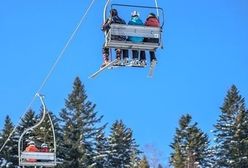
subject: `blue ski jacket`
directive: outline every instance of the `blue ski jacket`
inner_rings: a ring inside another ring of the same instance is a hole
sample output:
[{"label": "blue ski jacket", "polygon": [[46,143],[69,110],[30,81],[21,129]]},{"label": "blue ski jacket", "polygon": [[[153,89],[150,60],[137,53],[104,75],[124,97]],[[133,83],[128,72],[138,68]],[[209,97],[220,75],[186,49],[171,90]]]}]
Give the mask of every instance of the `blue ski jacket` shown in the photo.
[{"label": "blue ski jacket", "polygon": [[[132,17],[130,21],[127,23],[130,25],[144,25],[140,18],[138,17]],[[138,43],[143,42],[144,38],[142,37],[129,36],[128,39],[130,41],[135,42],[133,43]]]}]

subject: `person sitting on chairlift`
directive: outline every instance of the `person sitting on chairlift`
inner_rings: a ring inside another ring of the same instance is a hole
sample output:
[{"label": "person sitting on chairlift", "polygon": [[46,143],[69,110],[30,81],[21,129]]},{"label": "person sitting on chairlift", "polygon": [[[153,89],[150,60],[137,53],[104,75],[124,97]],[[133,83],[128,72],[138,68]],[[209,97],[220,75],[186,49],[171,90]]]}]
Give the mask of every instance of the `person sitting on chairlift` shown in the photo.
[{"label": "person sitting on chairlift", "polygon": [[[154,13],[150,13],[147,18],[145,24],[145,26],[158,27],[160,27],[160,24],[158,19]],[[150,58],[151,64],[154,60],[156,64],[157,61],[156,56],[155,57],[155,52],[153,51],[149,51],[150,55]],[[159,39],[157,38],[145,38],[144,40],[145,42],[158,43],[159,41]]]},{"label": "person sitting on chairlift", "polygon": [[[34,141],[29,141],[28,145],[25,150],[25,152],[38,152],[39,150],[35,145]],[[28,162],[35,162],[38,160],[31,158],[27,159]]]},{"label": "person sitting on chairlift", "polygon": [[[132,62],[133,65],[137,65],[139,64],[144,66],[145,65],[146,65],[145,51],[140,51],[140,63],[138,60],[138,55],[139,51],[137,50],[132,50],[133,59]],[[128,23],[128,25],[144,25],[142,21],[139,16],[141,15],[136,11],[133,11],[131,14],[131,19]],[[128,41],[130,41],[134,43],[139,43],[143,42],[144,38],[143,37],[129,36],[128,39]]]},{"label": "person sitting on chairlift", "polygon": [[[102,31],[104,31],[108,32],[112,23],[125,24],[126,24],[126,22],[118,16],[118,13],[116,9],[111,9],[110,12],[110,16],[103,25],[102,27]],[[123,57],[124,63],[127,62],[128,58],[128,51],[126,50],[116,49],[116,59],[120,61],[117,62],[120,62],[121,56],[122,51],[123,53]],[[109,48],[106,48],[104,45],[102,50],[103,54],[103,61],[104,61],[101,67],[102,67],[106,66],[109,62]],[[117,36],[113,35],[112,37],[111,35],[111,40],[125,41],[126,39],[126,37],[124,36]]]},{"label": "person sitting on chairlift", "polygon": [[40,152],[49,152],[49,149],[47,144],[46,143],[42,143],[41,146]]}]

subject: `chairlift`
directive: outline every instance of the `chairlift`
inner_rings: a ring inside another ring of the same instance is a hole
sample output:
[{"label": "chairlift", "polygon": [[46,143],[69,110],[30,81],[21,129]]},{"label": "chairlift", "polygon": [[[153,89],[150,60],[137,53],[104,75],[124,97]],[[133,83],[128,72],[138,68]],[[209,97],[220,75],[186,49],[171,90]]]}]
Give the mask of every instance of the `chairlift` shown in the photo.
[{"label": "chairlift", "polygon": [[[160,23],[160,27],[154,27],[138,25],[128,25],[112,23],[109,30],[105,34],[105,42],[104,44],[105,48],[114,49],[118,49],[129,50],[129,49],[138,51],[139,54],[142,51],[154,51],[159,48],[163,48],[162,34],[164,22],[164,12],[162,8],[158,7],[157,0],[155,0],[156,7],[146,6],[131,5],[121,4],[111,4],[111,10],[117,7],[133,8],[138,9],[136,8],[148,9],[152,9],[157,11],[157,17]],[[143,64],[139,63],[134,65],[132,61],[124,62],[126,61],[119,62],[115,59],[114,61],[110,56],[110,63],[102,67],[88,78],[94,78],[100,74],[103,71],[107,69],[112,69],[116,67],[135,67],[144,68],[146,65],[146,63]],[[123,41],[116,40],[115,36],[122,36],[127,37],[131,36],[135,37],[152,38],[156,42],[147,42],[133,43],[135,42],[125,40]],[[111,0],[107,0],[104,8],[103,15],[103,20],[105,24],[107,17],[107,12],[110,1]],[[148,78],[153,76],[154,69],[156,65],[156,62],[151,62],[148,74]],[[161,18],[160,14],[161,12]],[[162,22],[161,20],[162,17]]]},{"label": "chairlift", "polygon": [[[54,167],[57,165],[56,158],[56,143],[54,127],[53,123],[49,114],[46,110],[46,107],[44,101],[44,97],[39,94],[35,94],[40,98],[41,103],[43,107],[43,111],[42,116],[39,122],[35,125],[31,127],[26,129],[21,135],[18,142],[18,148],[19,166],[20,166],[24,168],[25,166],[42,167]],[[30,152],[24,151],[24,149],[23,145],[24,135],[31,131],[32,131],[36,128],[41,125],[44,120],[46,115],[48,115],[49,121],[51,126],[53,139],[53,148],[52,152]],[[34,160],[36,161],[29,161],[30,159]]]},{"label": "chairlift", "polygon": [[[138,25],[131,25],[115,24],[111,24],[110,28],[108,32],[109,33],[105,33],[105,47],[109,48],[122,49],[144,50],[147,50],[154,51],[159,48],[163,48],[162,37],[162,33],[164,22],[164,14],[163,9],[159,7],[143,6],[132,5],[118,4],[113,4],[112,3],[111,8],[112,9],[115,7],[135,8],[152,9],[157,10],[157,17],[162,25],[159,27],[142,26]],[[151,43],[152,42],[147,42],[135,43],[131,41],[123,41],[113,40],[112,36],[127,36],[125,37],[132,36],[148,38],[155,38],[157,42]],[[108,4],[108,2],[105,6],[104,11],[104,22],[107,18],[106,12]],[[159,13],[163,14],[162,15],[162,23],[160,18]]]}]

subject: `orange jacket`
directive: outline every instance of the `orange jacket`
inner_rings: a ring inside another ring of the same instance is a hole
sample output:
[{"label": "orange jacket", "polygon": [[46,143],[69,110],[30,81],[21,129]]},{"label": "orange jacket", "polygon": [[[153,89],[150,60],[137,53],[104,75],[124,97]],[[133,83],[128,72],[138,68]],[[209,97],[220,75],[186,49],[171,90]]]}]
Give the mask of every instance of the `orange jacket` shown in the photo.
[{"label": "orange jacket", "polygon": [[[30,145],[26,147],[25,152],[37,152],[40,150],[34,145]],[[38,160],[34,159],[31,158],[26,160],[29,162],[35,162]]]}]

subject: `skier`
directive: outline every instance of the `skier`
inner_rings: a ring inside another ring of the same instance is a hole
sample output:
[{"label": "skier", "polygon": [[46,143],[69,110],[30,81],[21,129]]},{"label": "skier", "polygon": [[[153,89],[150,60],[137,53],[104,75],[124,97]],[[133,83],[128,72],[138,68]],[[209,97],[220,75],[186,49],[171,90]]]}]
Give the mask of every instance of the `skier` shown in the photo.
[{"label": "skier", "polygon": [[41,147],[40,152],[49,152],[49,149],[47,144],[46,143],[42,143],[44,144],[41,144]]},{"label": "skier", "polygon": [[[116,9],[111,9],[110,12],[110,16],[103,25],[102,27],[102,31],[108,32],[112,23],[125,24],[126,24],[126,22],[118,16],[118,13]],[[123,57],[124,63],[127,63],[128,57],[128,51],[126,50],[116,49],[116,58],[120,63],[121,55],[122,51],[123,53]],[[103,44],[103,50],[102,48],[103,56],[103,63],[101,67],[102,67],[106,66],[109,62],[109,48],[106,48]],[[124,36],[114,36],[114,35],[110,38],[113,40],[117,40],[122,41],[126,40],[126,37]]]},{"label": "skier", "polygon": [[[145,24],[145,26],[158,27],[160,26],[160,24],[158,19],[154,13],[150,13],[147,18]],[[153,51],[149,51],[150,55],[150,60],[152,64],[152,62],[156,63],[157,61],[155,54],[155,52]],[[144,41],[147,42],[158,43],[158,39],[154,38],[145,38]]]},{"label": "skier", "polygon": [[[35,145],[34,141],[30,141],[28,144],[28,145],[25,150],[25,152],[38,152],[39,150]],[[27,159],[28,162],[35,162],[38,160],[31,158]]]},{"label": "skier", "polygon": [[[142,21],[139,17],[140,15],[137,11],[133,11],[131,14],[131,20],[127,23],[130,25],[144,25]],[[128,41],[132,41],[134,43],[139,43],[143,42],[144,38],[142,37],[129,36],[128,39]],[[133,59],[132,63],[135,64],[139,64],[138,59],[138,50],[132,50]],[[140,64],[144,66],[145,65],[146,65],[145,51],[140,51]]]}]

